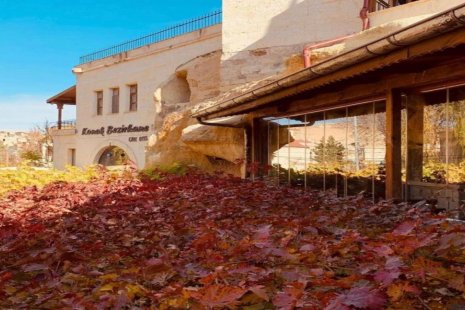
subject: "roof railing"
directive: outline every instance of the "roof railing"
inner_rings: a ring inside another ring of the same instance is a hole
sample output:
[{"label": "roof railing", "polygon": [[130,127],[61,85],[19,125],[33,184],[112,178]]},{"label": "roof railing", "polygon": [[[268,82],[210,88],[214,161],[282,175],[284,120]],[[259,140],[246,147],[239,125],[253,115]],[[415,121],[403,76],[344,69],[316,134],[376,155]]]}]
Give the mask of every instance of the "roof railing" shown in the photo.
[{"label": "roof railing", "polygon": [[83,64],[115,55],[145,46],[166,40],[205,28],[219,24],[222,22],[222,11],[216,11],[207,15],[187,21],[151,34],[132,40],[80,57],[79,64]]}]

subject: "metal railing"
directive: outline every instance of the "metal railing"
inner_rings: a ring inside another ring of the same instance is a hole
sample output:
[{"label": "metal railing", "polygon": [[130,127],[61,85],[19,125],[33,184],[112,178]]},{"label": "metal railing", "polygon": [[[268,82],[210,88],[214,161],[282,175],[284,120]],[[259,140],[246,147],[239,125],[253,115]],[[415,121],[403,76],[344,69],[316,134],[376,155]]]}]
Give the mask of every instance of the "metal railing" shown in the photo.
[{"label": "metal railing", "polygon": [[377,11],[382,10],[401,5],[416,1],[417,0],[402,0],[404,1],[398,0],[372,0],[371,5],[371,11]]},{"label": "metal railing", "polygon": [[49,128],[54,130],[69,129],[75,129],[76,127],[76,120],[63,120],[65,121],[61,121],[61,123],[57,122],[53,123],[51,123]]},{"label": "metal railing", "polygon": [[388,8],[392,7],[391,6],[388,2],[381,0],[377,0],[375,1],[376,9],[377,10],[382,10]]},{"label": "metal railing", "polygon": [[83,64],[108,57],[139,48],[143,46],[159,42],[192,32],[222,23],[222,11],[215,11],[213,13],[178,24],[162,30],[137,39],[131,40],[84,56],[80,57],[79,64]]}]

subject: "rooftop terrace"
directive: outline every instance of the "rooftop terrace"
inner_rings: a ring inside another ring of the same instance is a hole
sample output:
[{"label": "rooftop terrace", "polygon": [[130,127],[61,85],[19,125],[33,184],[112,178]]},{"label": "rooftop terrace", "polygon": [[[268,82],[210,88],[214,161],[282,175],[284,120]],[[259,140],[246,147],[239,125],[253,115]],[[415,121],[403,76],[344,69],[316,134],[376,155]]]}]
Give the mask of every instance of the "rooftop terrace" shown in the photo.
[{"label": "rooftop terrace", "polygon": [[139,48],[148,45],[163,41],[208,27],[222,23],[222,11],[216,11],[207,15],[193,19],[187,21],[164,29],[154,33],[132,40],[89,54],[80,57],[79,64],[83,64],[115,55]]}]

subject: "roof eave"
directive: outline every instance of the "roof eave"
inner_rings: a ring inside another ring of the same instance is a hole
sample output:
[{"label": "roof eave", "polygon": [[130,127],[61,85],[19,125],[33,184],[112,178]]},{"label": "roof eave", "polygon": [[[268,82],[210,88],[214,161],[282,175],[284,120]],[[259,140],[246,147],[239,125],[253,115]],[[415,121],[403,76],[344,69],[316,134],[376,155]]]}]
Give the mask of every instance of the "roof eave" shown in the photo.
[{"label": "roof eave", "polygon": [[46,102],[50,104],[55,104],[59,103],[63,104],[74,105],[76,104],[76,85],[74,85],[54,96],[48,99],[47,100]]},{"label": "roof eave", "polygon": [[[192,114],[193,118],[213,118],[212,115],[221,114],[220,111],[224,111],[268,97],[271,101],[261,100],[264,104],[273,101],[271,95],[283,89],[289,88],[339,71],[346,68],[380,56],[385,56],[397,50],[404,49],[415,44],[453,31],[459,28],[465,27],[465,3],[451,9],[411,25],[374,41],[341,54],[268,84],[241,95],[224,101],[217,104],[200,110]],[[432,52],[446,48],[443,46],[438,46],[429,51]],[[232,114],[223,113],[221,116],[227,116]],[[248,107],[244,107],[243,111],[237,113],[245,112]],[[451,47],[458,42],[451,42]]]}]

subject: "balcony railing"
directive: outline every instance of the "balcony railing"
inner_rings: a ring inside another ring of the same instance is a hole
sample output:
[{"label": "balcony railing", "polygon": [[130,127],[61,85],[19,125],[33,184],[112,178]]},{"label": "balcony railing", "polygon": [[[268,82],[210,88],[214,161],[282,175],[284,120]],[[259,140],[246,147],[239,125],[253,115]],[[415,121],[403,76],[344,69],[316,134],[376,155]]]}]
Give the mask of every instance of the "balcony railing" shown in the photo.
[{"label": "balcony railing", "polygon": [[208,27],[222,23],[222,11],[217,11],[208,15],[197,18],[165,29],[148,35],[134,40],[129,41],[80,57],[79,65],[108,57],[139,48],[143,46],[159,42]]},{"label": "balcony railing", "polygon": [[53,130],[71,129],[75,129],[76,127],[76,120],[64,120],[64,121],[53,123],[51,123],[49,128]]},{"label": "balcony railing", "polygon": [[370,5],[370,12],[382,10],[393,7],[405,4],[416,1],[418,0],[371,0]]}]

